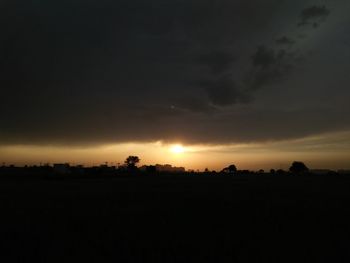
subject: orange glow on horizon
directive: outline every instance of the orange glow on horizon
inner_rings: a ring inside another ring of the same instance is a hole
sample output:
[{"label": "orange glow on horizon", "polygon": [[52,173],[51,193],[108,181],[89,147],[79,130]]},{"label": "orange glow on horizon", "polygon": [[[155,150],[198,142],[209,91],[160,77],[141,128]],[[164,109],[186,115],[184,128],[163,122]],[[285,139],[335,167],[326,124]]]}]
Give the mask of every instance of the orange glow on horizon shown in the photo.
[{"label": "orange glow on horizon", "polygon": [[79,164],[90,166],[107,163],[112,165],[122,164],[129,155],[137,155],[141,160],[140,165],[169,164],[184,167],[188,169],[202,170],[206,168],[218,171],[231,164],[235,164],[238,169],[247,169],[251,170],[264,169],[288,169],[292,161],[297,160],[305,162],[310,168],[318,169],[322,168],[333,169],[350,169],[350,132],[344,132],[310,137],[296,140],[290,140],[274,142],[218,145],[195,145],[167,144],[162,142],[144,143],[124,143],[90,147],[56,146],[43,146],[15,145],[0,146],[0,159],[2,163],[18,165],[48,163],[70,163],[74,165]]}]

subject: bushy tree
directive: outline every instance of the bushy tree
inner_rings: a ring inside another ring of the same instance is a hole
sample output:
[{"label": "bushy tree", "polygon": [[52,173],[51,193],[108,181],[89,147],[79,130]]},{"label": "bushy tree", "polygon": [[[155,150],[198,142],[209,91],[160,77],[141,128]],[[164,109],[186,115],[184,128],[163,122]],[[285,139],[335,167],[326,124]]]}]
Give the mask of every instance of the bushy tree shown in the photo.
[{"label": "bushy tree", "polygon": [[290,172],[297,174],[303,173],[307,173],[309,170],[307,166],[302,162],[298,161],[294,161],[289,169]]},{"label": "bushy tree", "polygon": [[235,165],[233,164],[229,166],[228,165],[228,170],[230,173],[234,173],[237,172],[237,169]]},{"label": "bushy tree", "polygon": [[124,161],[126,162],[124,162],[128,169],[134,169],[136,168],[136,164],[140,162],[140,160],[138,156],[130,156]]},{"label": "bushy tree", "polygon": [[222,172],[227,173],[233,174],[237,172],[237,169],[235,165],[233,164],[231,165],[230,165],[222,170]]}]

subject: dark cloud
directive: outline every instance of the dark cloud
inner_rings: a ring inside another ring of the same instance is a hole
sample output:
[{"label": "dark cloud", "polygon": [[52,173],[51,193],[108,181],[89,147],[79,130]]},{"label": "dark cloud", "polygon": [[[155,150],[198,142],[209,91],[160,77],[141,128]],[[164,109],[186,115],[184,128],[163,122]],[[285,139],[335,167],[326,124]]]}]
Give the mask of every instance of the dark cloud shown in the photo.
[{"label": "dark cloud", "polygon": [[[289,75],[298,64],[306,62],[305,61],[306,54],[295,48],[293,50],[293,46],[296,46],[300,43],[287,36],[283,36],[275,40],[276,46],[271,45],[271,47],[264,45],[259,46],[252,57],[252,68],[246,78],[247,89],[251,91],[257,90],[269,85],[275,84],[284,79]],[[313,6],[303,10],[300,16],[301,20],[298,26],[303,26],[313,22],[313,27],[318,27],[320,22],[323,22],[329,16],[330,12],[325,6]]]},{"label": "dark cloud", "polygon": [[211,73],[215,75],[223,73],[231,68],[232,64],[235,60],[235,56],[229,53],[230,52],[218,51],[214,51],[212,52],[203,54],[199,56],[197,60],[199,64],[207,67],[211,70]]},{"label": "dark cloud", "polygon": [[[229,0],[211,1],[207,0],[135,1],[96,1],[34,1],[15,0],[0,2],[0,85],[1,89],[0,118],[0,144],[18,143],[35,144],[47,143],[56,144],[80,144],[128,141],[179,140],[191,142],[223,142],[246,140],[281,139],[329,129],[315,112],[309,115],[310,110],[288,111],[308,104],[310,99],[319,96],[319,87],[306,87],[313,91],[301,101],[290,100],[275,106],[270,101],[277,101],[279,96],[274,87],[278,86],[281,91],[295,95],[296,91],[290,87],[290,75],[300,64],[299,58],[307,51],[298,41],[291,43],[296,37],[288,29],[295,24],[295,19],[305,3],[301,0],[295,2],[276,0],[257,1]],[[318,23],[329,15],[323,6],[302,11],[301,21],[305,23]],[[327,115],[327,124],[337,129],[345,127],[347,123],[339,124],[336,110]],[[324,62],[310,68],[324,78],[331,75],[319,65],[330,65]],[[282,123],[283,115],[295,120],[278,131],[278,123]],[[297,116],[304,114],[310,118],[300,119],[301,127],[290,129],[299,122]],[[272,110],[260,110],[259,103],[264,103]],[[303,75],[298,82],[303,83],[309,82],[309,77]],[[343,88],[339,84],[339,94],[344,94]],[[329,57],[335,50],[326,50]]]},{"label": "dark cloud", "polygon": [[194,96],[180,97],[175,100],[174,99],[174,104],[170,106],[171,109],[176,112],[181,112],[186,111],[196,113],[204,113],[208,114],[217,110],[217,108],[208,101],[206,97],[201,97],[197,95],[198,96]]},{"label": "dark cloud", "polygon": [[252,61],[253,67],[251,71],[247,77],[247,83],[248,89],[253,90],[259,89],[265,86],[273,84],[287,76],[292,71],[295,66],[297,59],[297,54],[293,52],[286,51],[285,49],[275,49],[264,46],[257,47],[256,53],[252,57]]},{"label": "dark cloud", "polygon": [[214,80],[209,80],[201,82],[200,84],[207,92],[210,102],[215,105],[220,106],[227,106],[241,102],[245,102],[247,99],[243,92],[239,88],[235,82],[229,77],[225,76]]},{"label": "dark cloud", "polygon": [[310,24],[314,27],[318,27],[320,23],[324,22],[326,18],[330,15],[330,10],[325,6],[316,6],[316,5],[304,9],[301,14],[300,17],[300,21],[298,25],[299,26],[303,26],[310,25]]},{"label": "dark cloud", "polygon": [[292,39],[286,36],[283,36],[277,39],[276,40],[275,42],[280,45],[285,45],[289,46],[295,44],[295,41]]},{"label": "dark cloud", "polygon": [[259,67],[263,69],[264,69],[268,68],[277,63],[276,62],[277,58],[273,49],[270,49],[263,45],[261,46],[259,46],[255,54],[252,56],[253,60],[253,66],[255,67]]},{"label": "dark cloud", "polygon": [[234,112],[215,114],[206,115],[189,113],[185,111],[178,111],[170,108],[163,108],[159,114],[159,108],[140,111],[134,110],[126,111],[111,118],[107,116],[101,116],[98,122],[96,118],[91,124],[91,116],[79,117],[79,121],[74,122],[76,116],[68,117],[65,122],[51,122],[49,126],[45,123],[45,130],[39,130],[28,129],[28,124],[22,123],[15,129],[6,129],[1,132],[3,144],[31,144],[38,142],[45,144],[99,144],[126,141],[154,141],[161,140],[167,142],[199,143],[256,142],[261,141],[280,140],[308,136],[314,134],[349,129],[349,124],[343,121],[347,117],[349,112],[329,109],[330,108],[316,108],[307,110],[286,110],[252,109],[246,108],[238,109]]}]

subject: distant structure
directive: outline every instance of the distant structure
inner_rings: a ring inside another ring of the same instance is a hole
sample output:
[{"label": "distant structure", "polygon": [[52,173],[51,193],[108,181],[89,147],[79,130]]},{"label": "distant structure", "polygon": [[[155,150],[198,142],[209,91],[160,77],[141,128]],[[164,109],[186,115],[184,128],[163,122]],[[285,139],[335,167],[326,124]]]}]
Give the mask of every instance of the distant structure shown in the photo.
[{"label": "distant structure", "polygon": [[70,165],[68,163],[60,164],[58,163],[53,165],[53,170],[55,175],[64,175],[69,174],[71,170],[70,169]]},{"label": "distant structure", "polygon": [[157,164],[154,166],[156,167],[156,171],[163,172],[181,173],[185,172],[185,168],[183,167],[173,167],[172,165],[168,164],[163,165]]},{"label": "distant structure", "polygon": [[327,175],[333,172],[332,170],[326,169],[314,169],[310,170],[311,173],[317,175]]},{"label": "distant structure", "polygon": [[[157,164],[153,166],[149,166],[143,165],[145,166],[140,167],[140,170],[145,171],[155,170],[156,172],[163,173],[183,173],[186,171],[184,167],[173,167],[172,165],[168,164],[163,165],[159,164]],[[151,167],[152,167],[152,169],[148,169]]]}]

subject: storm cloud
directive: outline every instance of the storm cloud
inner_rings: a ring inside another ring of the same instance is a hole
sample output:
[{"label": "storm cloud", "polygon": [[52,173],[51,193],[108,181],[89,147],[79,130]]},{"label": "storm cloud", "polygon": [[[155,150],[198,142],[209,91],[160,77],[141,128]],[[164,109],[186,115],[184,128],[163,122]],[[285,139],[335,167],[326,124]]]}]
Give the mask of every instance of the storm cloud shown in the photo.
[{"label": "storm cloud", "polygon": [[[349,129],[350,123],[344,116],[350,111],[344,99],[349,96],[348,87],[350,80],[344,69],[350,66],[348,60],[342,54],[348,46],[342,45],[344,50],[328,48],[343,42],[342,36],[330,34],[329,28],[344,25],[348,20],[345,10],[349,10],[350,4],[340,0],[310,6],[304,1],[257,0],[248,2],[241,0],[200,1],[194,0],[146,1],[142,0],[128,1],[61,1],[55,0],[47,2],[14,0],[1,2],[0,71],[1,102],[0,107],[0,144],[97,144],[133,141],[181,141],[191,143],[218,143],[275,140],[301,137],[312,134]],[[307,29],[307,25],[316,25],[320,30]],[[299,33],[307,36],[305,40],[296,39]],[[335,78],[337,85],[331,85]]]},{"label": "storm cloud", "polygon": [[295,41],[286,36],[282,36],[284,37],[281,37],[277,39],[276,38],[276,43],[282,45],[291,45],[295,44]]},{"label": "storm cloud", "polygon": [[311,25],[314,27],[318,27],[320,23],[324,22],[331,12],[330,11],[326,6],[318,6],[314,6],[308,7],[303,10],[300,16],[301,21],[300,21],[298,25],[301,26]]}]

